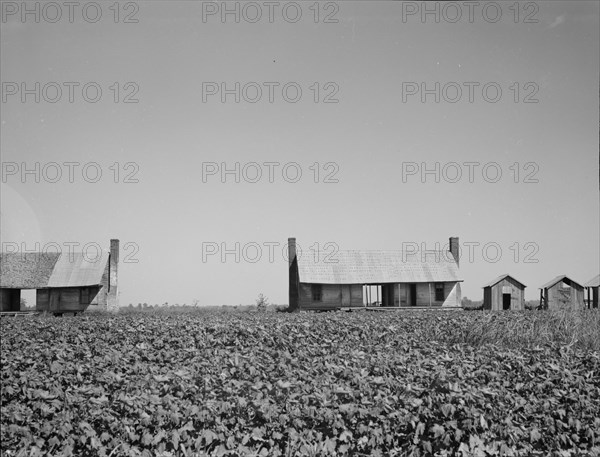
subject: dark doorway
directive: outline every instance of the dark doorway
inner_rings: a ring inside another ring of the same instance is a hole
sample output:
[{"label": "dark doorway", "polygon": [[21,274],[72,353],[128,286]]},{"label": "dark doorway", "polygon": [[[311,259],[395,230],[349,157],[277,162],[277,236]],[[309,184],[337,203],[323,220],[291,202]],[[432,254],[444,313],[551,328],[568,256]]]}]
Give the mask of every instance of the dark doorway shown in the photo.
[{"label": "dark doorway", "polygon": [[410,306],[416,306],[417,304],[417,285],[413,283],[409,285],[410,296],[409,300]]},{"label": "dark doorway", "polygon": [[20,311],[21,289],[10,289],[4,288],[0,290],[1,295],[0,298],[0,311]]},{"label": "dark doorway", "polygon": [[395,284],[386,284],[382,285],[382,305],[383,307],[387,307],[394,306],[394,290]]},{"label": "dark doorway", "polygon": [[507,293],[503,294],[503,310],[510,310],[511,306],[511,294],[505,294]]}]

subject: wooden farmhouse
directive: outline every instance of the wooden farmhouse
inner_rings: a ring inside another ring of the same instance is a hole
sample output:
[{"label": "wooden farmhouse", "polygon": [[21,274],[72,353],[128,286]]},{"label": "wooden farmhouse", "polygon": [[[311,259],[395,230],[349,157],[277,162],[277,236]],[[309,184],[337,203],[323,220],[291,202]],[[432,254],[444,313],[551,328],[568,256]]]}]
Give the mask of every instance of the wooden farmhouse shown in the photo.
[{"label": "wooden farmhouse", "polygon": [[119,240],[110,240],[110,251],[103,251],[94,258],[85,253],[65,252],[29,252],[25,253],[13,252],[0,254],[0,311],[20,311],[21,289],[36,289],[36,310],[60,314],[64,312],[82,312],[88,308],[95,310],[116,310],[118,306],[118,274]]},{"label": "wooden farmhouse", "polygon": [[461,278],[459,274],[459,239],[454,237],[450,239],[449,251],[427,251],[415,253],[409,253],[401,251],[338,251],[329,258],[316,259],[312,252],[296,253],[296,238],[288,238],[289,264],[289,302],[290,310],[326,310],[372,306],[407,308],[461,308]]},{"label": "wooden farmhouse", "polygon": [[568,308],[577,309],[585,307],[583,298],[584,292],[583,286],[564,275],[560,275],[540,287],[540,307],[543,309],[555,309]]},{"label": "wooden farmhouse", "polygon": [[484,291],[483,304],[483,309],[494,310],[524,310],[524,291],[526,286],[508,274],[504,274],[496,278],[483,286]]},{"label": "wooden farmhouse", "polygon": [[600,275],[598,275],[586,282],[584,285],[587,297],[585,301],[588,308],[599,308],[599,297],[600,279]]}]

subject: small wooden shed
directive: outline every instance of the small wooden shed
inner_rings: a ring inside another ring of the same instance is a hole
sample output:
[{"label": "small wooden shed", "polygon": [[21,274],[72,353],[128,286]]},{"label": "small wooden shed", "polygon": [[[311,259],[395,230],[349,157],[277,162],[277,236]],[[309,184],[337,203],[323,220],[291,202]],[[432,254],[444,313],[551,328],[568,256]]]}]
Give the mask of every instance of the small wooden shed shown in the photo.
[{"label": "small wooden shed", "polygon": [[599,308],[599,298],[600,278],[599,274],[584,284],[585,289],[587,297],[585,301],[588,308]]},{"label": "small wooden shed", "polygon": [[543,309],[561,309],[565,308],[580,309],[584,308],[584,289],[582,285],[564,275],[560,275],[540,287],[540,307]]},{"label": "small wooden shed", "polygon": [[36,310],[60,314],[64,312],[82,312],[92,305],[92,309],[101,310],[116,310],[118,306],[117,282],[118,272],[119,240],[111,240],[110,251],[101,251],[96,257],[90,257],[87,253],[75,252],[8,252],[0,253],[0,311],[20,311],[21,289],[36,289]]},{"label": "small wooden shed", "polygon": [[484,291],[483,308],[496,311],[501,310],[524,310],[524,295],[525,285],[508,274],[503,274],[483,286]]}]

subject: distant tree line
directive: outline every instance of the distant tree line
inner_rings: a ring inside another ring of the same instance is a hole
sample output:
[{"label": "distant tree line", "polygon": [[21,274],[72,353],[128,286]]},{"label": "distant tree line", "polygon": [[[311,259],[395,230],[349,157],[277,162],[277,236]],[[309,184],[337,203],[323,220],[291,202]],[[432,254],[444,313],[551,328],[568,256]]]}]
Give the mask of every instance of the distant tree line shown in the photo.
[{"label": "distant tree line", "polygon": [[210,310],[254,312],[281,311],[287,308],[287,305],[270,304],[267,297],[261,293],[255,301],[255,304],[245,305],[211,305],[201,306],[198,299],[194,299],[191,305],[175,303],[170,305],[168,301],[161,304],[138,303],[136,306],[132,303],[125,307],[121,307],[121,310],[128,312],[142,312],[163,311],[167,310],[172,311],[190,312],[199,311],[206,311]]},{"label": "distant tree line", "polygon": [[[461,301],[461,307],[468,309],[483,309],[483,300],[474,301],[465,296]],[[529,300],[524,303],[525,309],[537,309],[539,306],[539,300]]]}]

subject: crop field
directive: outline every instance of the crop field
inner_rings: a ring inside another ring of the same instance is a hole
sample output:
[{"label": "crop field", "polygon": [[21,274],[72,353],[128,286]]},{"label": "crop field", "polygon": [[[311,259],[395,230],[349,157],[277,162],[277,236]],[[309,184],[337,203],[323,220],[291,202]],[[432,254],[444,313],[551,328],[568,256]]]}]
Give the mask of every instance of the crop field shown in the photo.
[{"label": "crop field", "polygon": [[52,317],[1,318],[1,447],[3,456],[251,456],[346,456],[456,455],[461,456],[600,456],[600,313],[596,312],[421,312],[283,313],[267,312],[153,313]]}]

